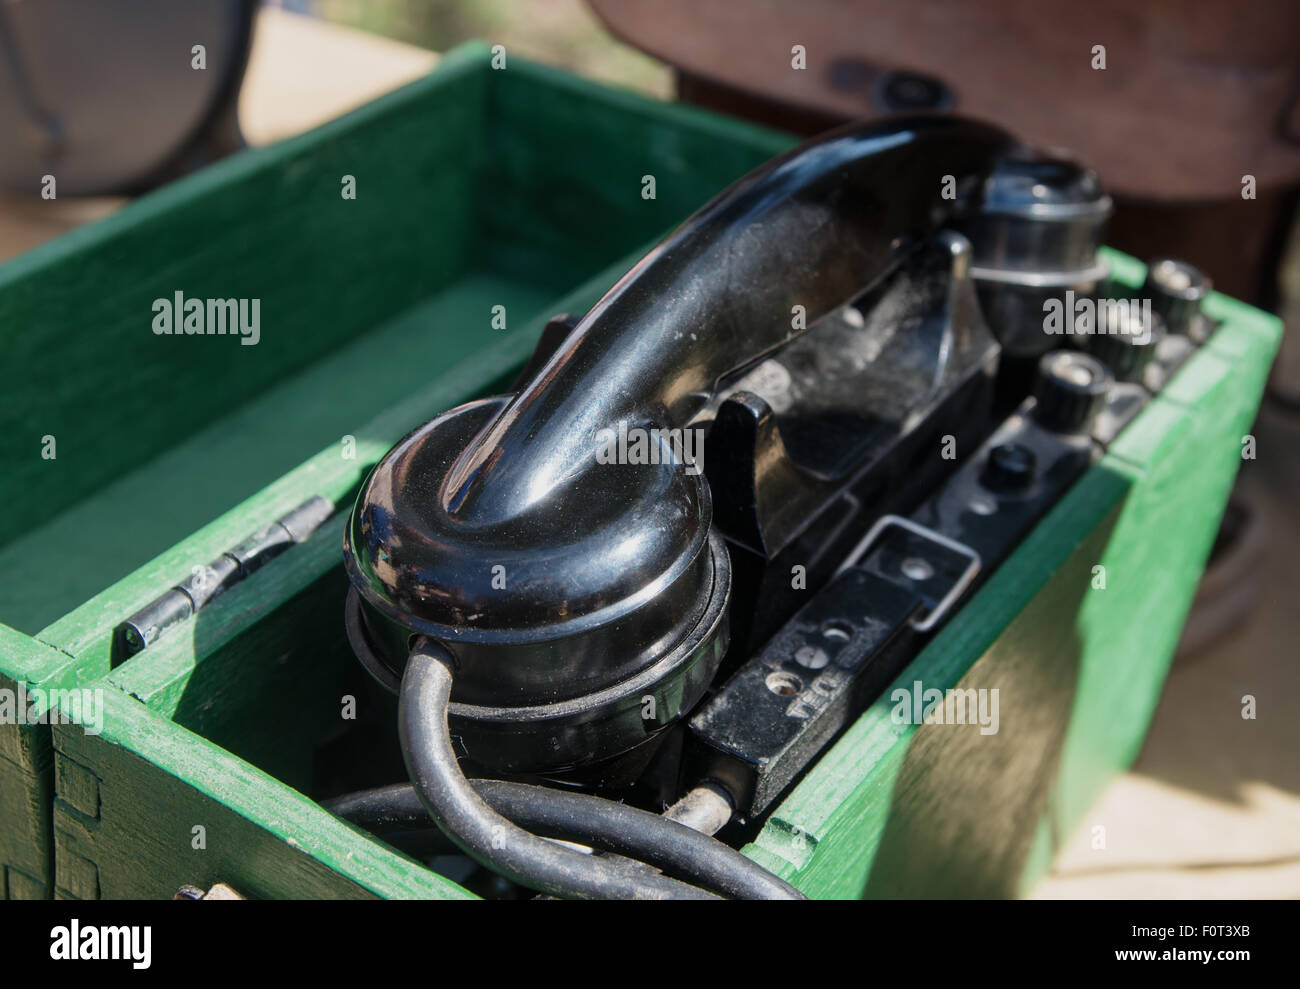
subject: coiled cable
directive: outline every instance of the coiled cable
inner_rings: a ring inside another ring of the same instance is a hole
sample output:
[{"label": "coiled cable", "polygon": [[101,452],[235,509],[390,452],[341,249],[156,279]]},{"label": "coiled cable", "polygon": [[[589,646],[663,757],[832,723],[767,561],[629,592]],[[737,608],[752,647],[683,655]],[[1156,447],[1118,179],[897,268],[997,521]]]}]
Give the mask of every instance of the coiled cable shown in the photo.
[{"label": "coiled cable", "polygon": [[531,834],[496,812],[470,784],[461,771],[453,748],[447,720],[454,666],[451,656],[437,644],[421,637],[411,651],[402,682],[399,703],[399,734],[408,773],[424,806],[435,823],[465,854],[509,879],[540,892],[563,897],[614,899],[712,899],[716,895],[669,877],[649,873],[617,857],[591,856]]},{"label": "coiled cable", "polygon": [[[409,775],[415,785],[395,785],[353,794],[325,803],[327,809],[375,834],[422,832],[429,836],[430,818],[453,845],[483,865],[524,886],[554,895],[585,898],[702,898],[803,899],[801,893],[731,847],[678,821],[596,796],[521,783],[465,779],[456,758],[446,721],[455,663],[439,645],[422,638],[413,646],[402,683],[399,705],[399,732]],[[606,856],[589,855],[545,839],[572,841],[614,854]],[[447,851],[436,842],[429,851]],[[647,865],[670,875],[649,872]]]}]

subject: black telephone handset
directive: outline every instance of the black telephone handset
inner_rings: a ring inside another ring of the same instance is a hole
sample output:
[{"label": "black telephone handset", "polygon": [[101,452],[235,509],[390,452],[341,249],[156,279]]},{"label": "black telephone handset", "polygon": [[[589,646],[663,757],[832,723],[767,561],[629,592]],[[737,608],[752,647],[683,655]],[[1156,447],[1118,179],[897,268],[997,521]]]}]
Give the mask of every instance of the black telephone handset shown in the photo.
[{"label": "black telephone handset", "polygon": [[[839,129],[763,165],[703,207],[632,269],[585,315],[519,392],[454,408],[408,435],[375,468],[358,497],[345,538],[350,640],[371,673],[396,690],[412,642],[422,637],[446,649],[457,665],[450,716],[468,762],[500,772],[556,776],[612,763],[643,765],[645,746],[699,703],[733,642],[747,650],[791,614],[790,568],[803,565],[812,584],[829,580],[839,562],[834,550],[932,473],[920,460],[945,434],[978,429],[987,416],[1001,349],[981,317],[972,270],[981,267],[995,293],[1016,282],[1017,250],[1034,245],[1040,270],[1089,242],[1101,194],[1075,173],[1049,175],[995,127],[938,115]],[[1043,220],[1043,210],[1006,209],[1008,194],[1033,200],[1075,199],[1062,213],[1076,236],[1033,241],[1020,228]],[[673,447],[685,429],[707,432],[702,464]],[[945,225],[979,232],[975,247]]]}]

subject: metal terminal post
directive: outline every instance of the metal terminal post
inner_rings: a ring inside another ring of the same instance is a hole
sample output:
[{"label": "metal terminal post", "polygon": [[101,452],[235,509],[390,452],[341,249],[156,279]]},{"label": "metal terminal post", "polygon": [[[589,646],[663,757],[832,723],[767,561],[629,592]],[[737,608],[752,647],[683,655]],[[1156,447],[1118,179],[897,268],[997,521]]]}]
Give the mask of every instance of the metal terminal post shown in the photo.
[{"label": "metal terminal post", "polygon": [[704,834],[713,836],[729,823],[734,813],[734,806],[730,795],[719,785],[707,780],[689,791],[663,813],[664,817]]}]

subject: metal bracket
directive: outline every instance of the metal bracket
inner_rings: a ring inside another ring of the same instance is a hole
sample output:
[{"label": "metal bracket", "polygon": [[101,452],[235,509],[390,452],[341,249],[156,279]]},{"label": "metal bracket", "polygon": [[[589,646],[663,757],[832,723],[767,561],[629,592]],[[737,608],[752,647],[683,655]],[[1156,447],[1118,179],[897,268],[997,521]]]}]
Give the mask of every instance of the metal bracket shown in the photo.
[{"label": "metal bracket", "polygon": [[854,548],[836,571],[836,576],[855,565],[887,528],[894,527],[901,528],[966,558],[970,561],[966,568],[948,591],[923,619],[912,618],[911,625],[917,632],[927,632],[933,629],[947,614],[970,586],[980,571],[982,563],[979,553],[965,544],[944,535],[905,517],[894,514],[882,515]]},{"label": "metal bracket", "polygon": [[241,901],[247,899],[226,883],[218,882],[205,893],[202,888],[191,884],[182,885],[174,895],[171,900],[210,900]]}]

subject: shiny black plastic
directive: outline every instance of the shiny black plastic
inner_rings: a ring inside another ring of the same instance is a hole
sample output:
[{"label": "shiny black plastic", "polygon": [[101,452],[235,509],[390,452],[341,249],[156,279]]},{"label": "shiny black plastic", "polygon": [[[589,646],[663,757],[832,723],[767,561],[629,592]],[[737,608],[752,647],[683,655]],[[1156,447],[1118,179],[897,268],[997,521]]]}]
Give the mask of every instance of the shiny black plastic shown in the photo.
[{"label": "shiny black plastic", "polygon": [[[841,129],[767,163],[705,206],[626,275],[584,318],[520,393],[455,408],[410,434],[376,467],[359,495],[345,538],[346,566],[361,601],[370,666],[399,678],[411,634],[424,634],[446,645],[458,662],[453,707],[469,757],[518,772],[551,772],[600,761],[633,747],[691,707],[703,693],[726,645],[730,576],[725,549],[712,524],[710,490],[698,466],[683,462],[667,431],[706,428],[729,379],[877,283],[934,233],[945,217],[944,178],[983,176],[1010,142],[996,128],[938,116]],[[601,463],[597,455],[607,431],[653,430],[651,463]],[[626,717],[645,696],[655,699],[653,716]],[[560,714],[583,731],[564,732],[553,723]]]}]

